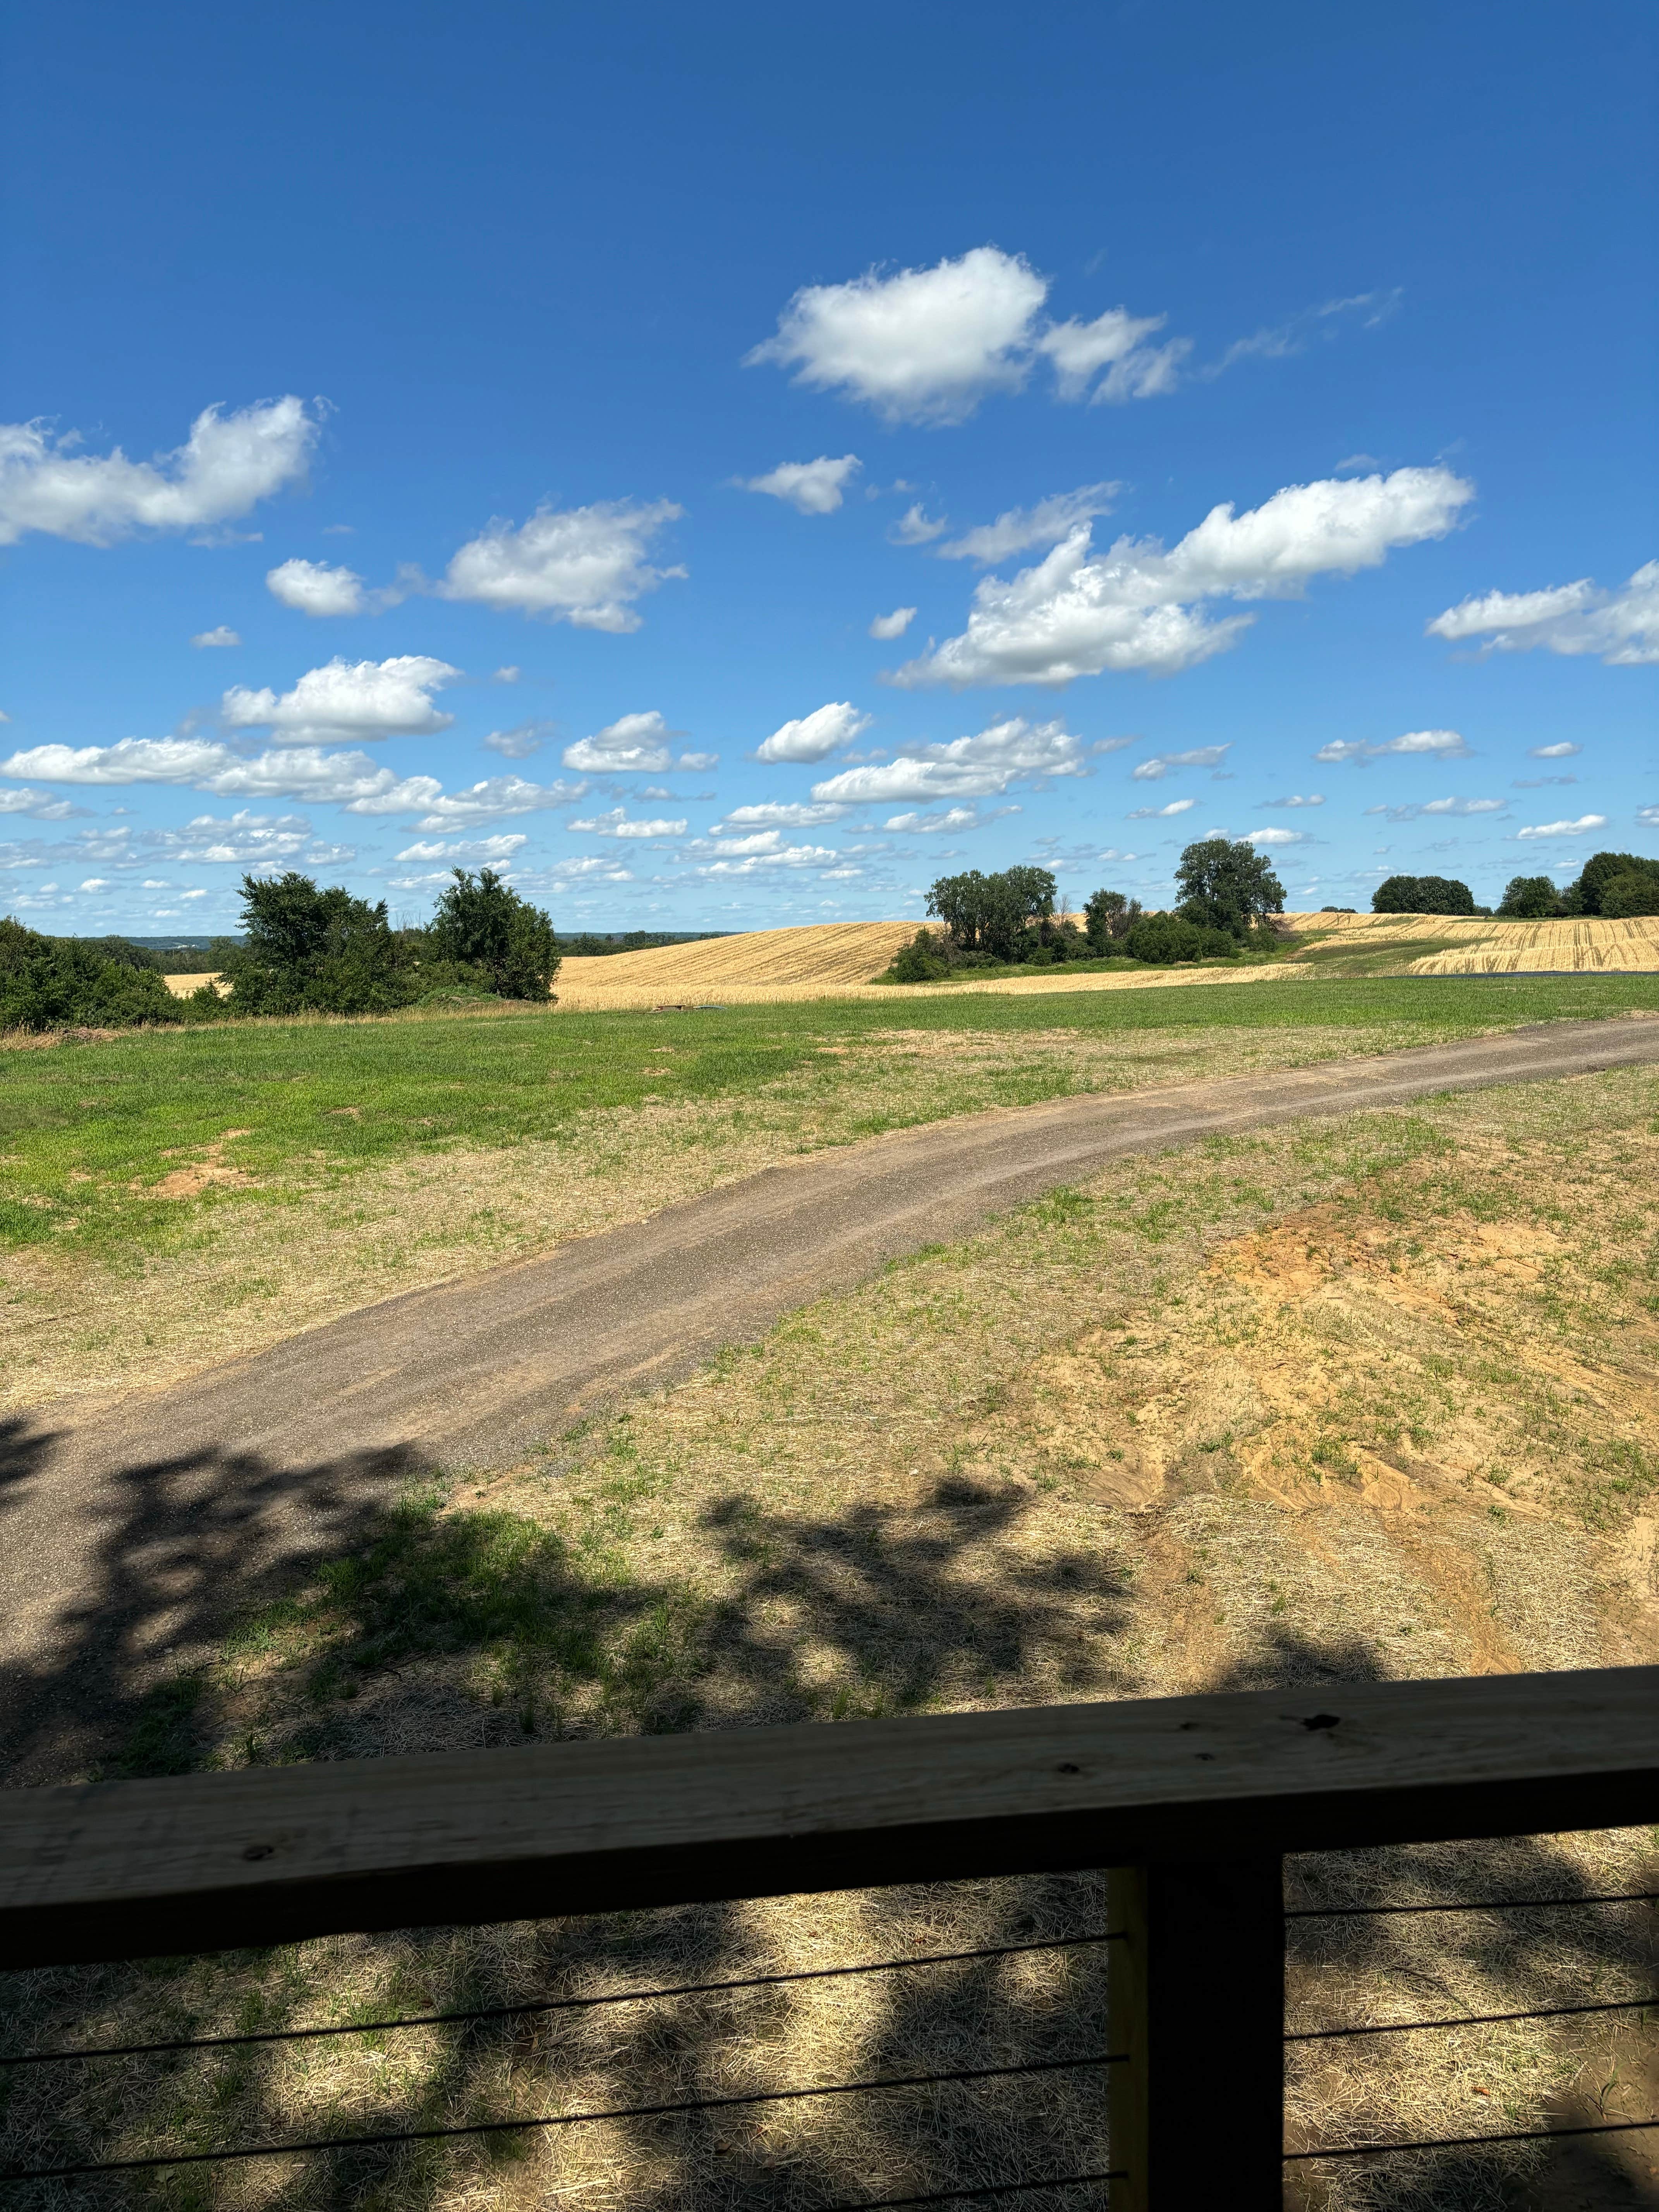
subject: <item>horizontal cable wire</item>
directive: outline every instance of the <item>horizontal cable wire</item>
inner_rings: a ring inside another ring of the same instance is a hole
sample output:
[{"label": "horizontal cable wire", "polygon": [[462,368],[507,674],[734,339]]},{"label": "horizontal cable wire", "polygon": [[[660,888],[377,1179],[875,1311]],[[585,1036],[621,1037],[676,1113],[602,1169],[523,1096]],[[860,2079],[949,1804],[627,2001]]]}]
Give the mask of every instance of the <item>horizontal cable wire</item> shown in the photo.
[{"label": "horizontal cable wire", "polygon": [[805,1970],[736,1979],[549,2000],[528,1999],[520,2002],[375,2021],[115,2045],[77,2047],[0,2055],[0,2067],[161,2054],[396,2030],[432,2025],[481,2021],[755,1988],[1095,1945],[1121,1940],[1121,1930],[975,1949],[945,1954],[928,1954],[817,1970]]},{"label": "horizontal cable wire", "polygon": [[1289,2033],[1283,2039],[1288,2044],[1453,2027],[1582,2015],[1628,2009],[1641,2010],[1659,2007],[1659,1995],[1636,1999],[1612,2001],[1477,2015],[1470,2014],[1442,2019]]},{"label": "horizontal cable wire", "polygon": [[1115,2053],[857,2081],[568,2114],[530,2117],[364,2135],[295,2140],[215,2151],[155,2154],[132,2159],[11,2170],[0,2172],[0,2184],[232,2161],[342,2148],[375,2147],[644,2118],[658,2118],[856,2093],[876,2092],[1073,2070],[1125,2063],[1127,2054]]},{"label": "horizontal cable wire", "polygon": [[1498,1899],[1430,1904],[1393,1904],[1292,1909],[1285,1912],[1285,1920],[1379,1917],[1394,1915],[1559,1909],[1574,1906],[1659,1901],[1659,1892],[1640,1892],[1587,1896]]},{"label": "horizontal cable wire", "polygon": [[1285,2162],[1358,2158],[1534,2141],[1544,2141],[1659,2129],[1659,2118],[1637,2121],[1594,2124],[1562,2128],[1522,2130],[1392,2143],[1376,2143],[1342,2148],[1331,2147],[1285,2154]]},{"label": "horizontal cable wire", "polygon": [[1127,2179],[1127,2169],[1114,2169],[1014,2182],[962,2186],[927,2194],[864,2200],[822,2208],[822,2212],[890,2212],[890,2209],[955,2203],[963,2200]]}]

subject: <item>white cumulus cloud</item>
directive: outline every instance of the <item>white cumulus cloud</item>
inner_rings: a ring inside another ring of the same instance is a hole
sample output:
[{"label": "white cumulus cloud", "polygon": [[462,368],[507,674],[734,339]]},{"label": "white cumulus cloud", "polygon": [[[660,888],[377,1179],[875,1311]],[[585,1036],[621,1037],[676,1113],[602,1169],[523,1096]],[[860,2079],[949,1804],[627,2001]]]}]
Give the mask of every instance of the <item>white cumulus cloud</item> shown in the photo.
[{"label": "white cumulus cloud", "polygon": [[667,579],[685,576],[684,567],[654,568],[646,557],[657,534],[684,511],[668,500],[646,504],[621,500],[562,511],[544,506],[520,527],[499,518],[453,555],[443,581],[435,587],[440,596],[568,621],[573,625],[618,634],[637,630],[642,620],[632,603]]},{"label": "white cumulus cloud", "polygon": [[823,455],[810,462],[781,464],[767,474],[739,481],[741,488],[774,496],[793,506],[802,514],[828,514],[842,507],[846,485],[862,465],[857,456],[849,453],[836,459]]},{"label": "white cumulus cloud", "polygon": [[848,283],[806,287],[796,293],[779,319],[778,332],[744,357],[748,365],[769,362],[796,370],[796,381],[868,405],[889,422],[958,423],[967,419],[989,393],[1021,388],[1035,361],[1048,360],[1061,400],[1120,401],[1152,397],[1175,388],[1192,343],[1185,337],[1150,344],[1168,318],[1134,316],[1121,305],[1088,320],[1042,321],[1050,282],[1021,257],[987,245],[930,267],[888,272],[876,267]]},{"label": "white cumulus cloud", "polygon": [[40,820],[63,820],[88,811],[67,799],[52,799],[47,794],[26,787],[19,790],[0,792],[0,814],[15,813]]},{"label": "white cumulus cloud", "polygon": [[529,842],[525,833],[503,833],[481,839],[422,841],[408,847],[393,856],[397,861],[454,860],[489,863],[509,860]]},{"label": "white cumulus cloud", "polygon": [[1431,801],[1393,805],[1378,805],[1364,810],[1368,816],[1381,816],[1392,822],[1408,822],[1425,817],[1471,817],[1502,812],[1508,802],[1494,799],[1477,799],[1448,797]]},{"label": "white cumulus cloud", "polygon": [[1271,826],[1244,833],[1243,841],[1254,845],[1280,848],[1296,845],[1308,841],[1308,832],[1274,826]]},{"label": "white cumulus cloud", "polygon": [[950,525],[945,518],[934,519],[928,516],[921,502],[914,502],[898,520],[890,526],[887,534],[890,542],[901,545],[916,545],[929,543],[942,535]]},{"label": "white cumulus cloud", "polygon": [[1581,744],[1569,741],[1561,741],[1550,744],[1529,748],[1529,757],[1540,759],[1555,759],[1575,757],[1583,751]]},{"label": "white cumulus cloud", "polygon": [[958,806],[926,813],[910,811],[887,817],[881,825],[885,831],[915,834],[957,833],[979,825],[983,818],[975,806]]},{"label": "white cumulus cloud", "polygon": [[686,819],[629,819],[624,808],[619,805],[599,816],[583,819],[572,819],[568,825],[572,831],[624,838],[651,838],[684,835],[688,826]]},{"label": "white cumulus cloud", "polygon": [[716,764],[718,755],[690,752],[674,758],[669,741],[676,735],[658,710],[624,714],[594,734],[565,748],[562,763],[567,768],[591,773],[607,774],[641,772],[658,773],[675,767],[696,770]]},{"label": "white cumulus cloud", "polygon": [[872,638],[882,641],[891,641],[903,635],[916,614],[918,609],[912,607],[898,607],[887,615],[876,617],[869,625],[868,634]]},{"label": "white cumulus cloud", "polygon": [[328,843],[315,836],[308,821],[301,816],[268,817],[240,810],[228,818],[204,816],[192,818],[182,830],[145,830],[131,859],[133,865],[167,859],[183,863],[235,865],[246,867],[269,867],[301,862],[316,867],[354,859],[353,848]]},{"label": "white cumulus cloud", "polygon": [[228,626],[222,624],[214,629],[193,635],[191,640],[191,646],[198,648],[219,648],[240,647],[242,641],[239,634]]},{"label": "white cumulus cloud", "polygon": [[1132,772],[1133,781],[1160,781],[1173,768],[1214,768],[1221,763],[1231,747],[1230,742],[1152,757],[1137,765]]},{"label": "white cumulus cloud", "polygon": [[314,617],[353,617],[368,611],[371,603],[362,577],[348,568],[295,557],[268,570],[265,580],[268,590],[281,604]]},{"label": "white cumulus cloud", "polygon": [[1007,580],[989,575],[979,583],[966,631],[899,670],[891,680],[902,685],[1030,683],[1057,685],[1109,670],[1173,674],[1231,646],[1254,617],[1210,619],[1200,605],[1206,599],[1266,599],[1299,596],[1316,575],[1347,574],[1382,563],[1390,550],[1447,534],[1474,489],[1443,467],[1399,469],[1389,476],[1291,485],[1243,514],[1224,502],[1168,551],[1158,540],[1121,538],[1104,554],[1091,553],[1090,526],[1079,524],[1042,562]]},{"label": "white cumulus cloud", "polygon": [[[1175,389],[1181,367],[1191,349],[1191,340],[1178,338],[1155,348],[1144,342],[1167,323],[1166,315],[1138,319],[1120,306],[1086,323],[1073,319],[1052,325],[1037,341],[1038,349],[1054,366],[1058,396],[1062,399],[1116,403],[1158,396]],[[1109,373],[1096,384],[1094,380],[1103,368]]]},{"label": "white cumulus cloud", "polygon": [[289,693],[238,686],[224,692],[221,711],[225,725],[233,729],[269,727],[275,743],[304,744],[339,741],[373,741],[395,735],[434,733],[450,726],[455,718],[437,709],[429,695],[433,690],[457,679],[463,672],[428,656],[406,655],[374,662],[349,663],[339,658],[307,672]]},{"label": "white cumulus cloud", "polygon": [[847,283],[807,287],[797,292],[780,317],[776,336],[751,349],[745,361],[796,368],[796,381],[868,404],[886,421],[946,424],[963,421],[994,391],[1017,389],[1025,379],[1031,323],[1047,298],[1048,283],[1023,259],[986,245],[927,269],[906,269],[888,276],[875,268]]},{"label": "white cumulus cloud", "polygon": [[1306,795],[1294,794],[1262,803],[1264,806],[1271,808],[1289,808],[1293,809],[1322,805],[1326,802],[1323,794],[1314,793]]},{"label": "white cumulus cloud", "polygon": [[927,745],[884,763],[856,766],[811,787],[814,801],[852,804],[913,800],[927,801],[1001,794],[1016,782],[1084,774],[1082,743],[1057,720],[1035,726],[1022,717],[1011,717],[977,733],[943,744]]},{"label": "white cumulus cloud", "polygon": [[831,880],[855,878],[864,872],[845,852],[816,845],[789,845],[778,830],[770,830],[741,837],[699,842],[694,850],[714,856],[696,866],[696,873],[707,878],[738,878],[785,872],[815,872]]},{"label": "white cumulus cloud", "polygon": [[140,532],[188,530],[216,526],[246,514],[259,501],[304,477],[319,426],[298,398],[289,396],[225,414],[216,404],[198,415],[185,445],[144,463],[130,460],[118,447],[105,456],[81,453],[78,434],[55,435],[40,422],[0,426],[0,544],[9,544],[33,532],[103,547]]},{"label": "white cumulus cloud", "polygon": [[1193,808],[1196,803],[1194,799],[1188,798],[1170,802],[1161,807],[1144,807],[1132,811],[1127,818],[1133,820],[1164,818],[1177,816]]},{"label": "white cumulus cloud", "polygon": [[219,795],[256,799],[298,798],[313,804],[336,804],[349,812],[368,815],[420,814],[422,829],[440,829],[569,804],[586,794],[585,784],[539,786],[512,775],[482,780],[466,790],[446,794],[439,780],[427,774],[401,777],[360,752],[330,752],[319,747],[292,745],[245,757],[224,744],[195,738],[128,739],[107,747],[40,746],[14,754],[0,763],[0,775],[88,786],[173,785],[193,787]]},{"label": "white cumulus cloud", "polygon": [[1460,732],[1444,728],[1407,732],[1379,744],[1360,740],[1333,741],[1320,748],[1313,757],[1321,763],[1333,764],[1346,763],[1363,766],[1377,758],[1393,756],[1425,757],[1438,759],[1457,759],[1469,757],[1469,748]]},{"label": "white cumulus cloud", "polygon": [[987,567],[1034,547],[1053,545],[1079,526],[1109,512],[1121,484],[1109,481],[1083,487],[1068,493],[1052,495],[1030,508],[1006,510],[991,524],[981,526],[937,548],[939,558],[970,559]]},{"label": "white cumulus cloud", "polygon": [[857,710],[849,702],[829,702],[804,717],[784,723],[759,745],[754,757],[768,763],[820,761],[843,744],[849,743],[870,726],[872,717]]},{"label": "white cumulus cloud", "polygon": [[848,810],[841,804],[769,803],[742,805],[732,810],[720,827],[728,830],[819,826],[841,819]]},{"label": "white cumulus cloud", "polygon": [[1659,560],[1639,568],[1621,588],[1603,590],[1589,579],[1533,592],[1511,594],[1496,591],[1466,600],[1434,618],[1426,626],[1427,634],[1454,641],[1484,635],[1489,650],[1522,651],[1540,647],[1565,656],[1595,655],[1609,666],[1659,663]]},{"label": "white cumulus cloud", "polygon": [[1600,814],[1588,813],[1571,820],[1562,820],[1549,823],[1523,827],[1516,833],[1520,840],[1580,836],[1606,827],[1607,817]]},{"label": "white cumulus cloud", "polygon": [[519,759],[528,757],[541,749],[551,730],[552,725],[544,722],[531,721],[501,731],[492,731],[482,739],[483,746],[507,758]]}]

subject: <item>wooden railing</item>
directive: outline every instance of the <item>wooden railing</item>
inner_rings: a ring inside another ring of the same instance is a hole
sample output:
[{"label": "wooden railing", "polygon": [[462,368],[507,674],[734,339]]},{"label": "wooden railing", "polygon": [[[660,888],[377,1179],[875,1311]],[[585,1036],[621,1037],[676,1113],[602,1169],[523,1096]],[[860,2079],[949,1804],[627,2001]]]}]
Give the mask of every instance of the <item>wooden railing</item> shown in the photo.
[{"label": "wooden railing", "polygon": [[[1280,1691],[594,1742],[0,1792],[0,1967],[18,1968],[273,1944],[338,1932],[458,1924],[1106,1866],[1110,1906],[1109,2135],[1113,2212],[1164,2212],[1224,2201],[1237,2212],[1280,2206],[1283,2184],[1284,1923],[1281,1859],[1310,1850],[1620,1826],[1659,1820],[1659,1668]],[[1226,1990],[1224,2063],[1208,1992]],[[1206,2081],[1205,2122],[1194,2125],[1190,2083]]]}]

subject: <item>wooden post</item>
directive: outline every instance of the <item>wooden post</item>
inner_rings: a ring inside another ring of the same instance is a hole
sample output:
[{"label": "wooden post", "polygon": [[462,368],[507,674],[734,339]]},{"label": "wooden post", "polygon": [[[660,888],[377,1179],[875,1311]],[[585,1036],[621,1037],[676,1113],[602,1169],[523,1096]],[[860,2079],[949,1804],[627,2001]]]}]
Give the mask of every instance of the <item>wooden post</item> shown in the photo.
[{"label": "wooden post", "polygon": [[1218,2203],[1233,2212],[1280,2212],[1283,2202],[1284,1944],[1281,1861],[1262,1858],[1151,1865],[1112,1871],[1109,1880],[1109,1924],[1126,1936],[1110,1948],[1109,2045],[1128,2058],[1110,2069],[1109,2165],[1127,2176],[1111,2185],[1111,2212],[1210,2212]]}]

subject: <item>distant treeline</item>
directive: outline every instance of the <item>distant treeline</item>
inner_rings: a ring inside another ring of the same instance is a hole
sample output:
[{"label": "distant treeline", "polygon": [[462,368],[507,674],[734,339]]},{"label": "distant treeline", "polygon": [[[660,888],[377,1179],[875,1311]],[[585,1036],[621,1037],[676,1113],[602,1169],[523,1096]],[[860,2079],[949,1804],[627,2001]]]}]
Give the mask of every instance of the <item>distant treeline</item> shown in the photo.
[{"label": "distant treeline", "polygon": [[[1601,851],[1589,858],[1577,879],[1559,889],[1548,876],[1517,876],[1510,880],[1495,912],[1498,918],[1533,920],[1584,916],[1610,919],[1659,916],[1659,860]],[[1373,912],[1401,915],[1491,916],[1494,910],[1477,905],[1468,885],[1458,879],[1399,874],[1386,878],[1372,894]]]},{"label": "distant treeline", "polygon": [[[551,920],[487,868],[477,877],[459,868],[425,927],[393,928],[383,901],[372,905],[339,887],[324,889],[297,872],[267,879],[242,878],[243,934],[191,948],[142,946],[125,939],[55,939],[0,919],[0,1028],[38,1030],[213,1021],[259,1014],[386,1012],[425,1001],[498,998],[546,1002],[562,957]],[[167,974],[204,974],[203,986],[186,999],[174,997],[162,979]]]},{"label": "distant treeline", "polygon": [[694,932],[678,933],[632,931],[610,933],[581,933],[562,935],[559,940],[561,954],[566,957],[591,957],[702,941],[733,933],[726,932]]},{"label": "distant treeline", "polygon": [[1080,916],[1056,912],[1056,880],[1052,872],[1029,864],[988,874],[975,870],[936,880],[927,894],[927,911],[944,924],[941,931],[923,930],[896,957],[884,980],[900,982],[936,981],[959,971],[990,966],[1048,966],[1084,960],[1122,959],[1158,966],[1239,957],[1248,950],[1268,952],[1279,944],[1273,917],[1283,910],[1285,892],[1270,865],[1247,841],[1218,837],[1198,841],[1183,849],[1176,873],[1182,900],[1173,912],[1143,913],[1139,902],[1107,887],[1091,895]]}]

